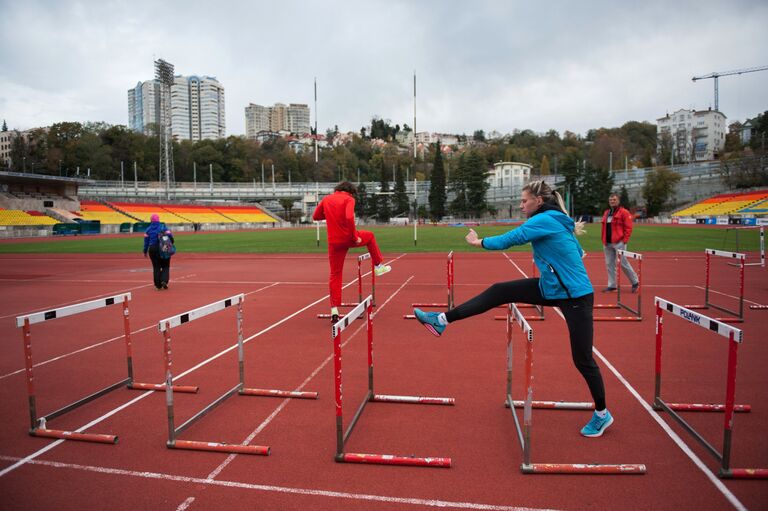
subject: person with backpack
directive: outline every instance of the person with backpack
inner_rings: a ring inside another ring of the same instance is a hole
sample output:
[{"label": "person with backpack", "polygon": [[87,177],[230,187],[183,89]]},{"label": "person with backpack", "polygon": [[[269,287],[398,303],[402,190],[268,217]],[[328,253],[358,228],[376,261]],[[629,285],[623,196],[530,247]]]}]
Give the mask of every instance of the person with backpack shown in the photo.
[{"label": "person with backpack", "polygon": [[151,217],[151,222],[145,232],[144,241],[143,253],[145,257],[149,256],[153,267],[153,280],[157,290],[168,289],[168,285],[170,278],[170,263],[171,257],[175,252],[174,238],[170,231],[165,224],[160,222],[159,214],[153,214]]}]

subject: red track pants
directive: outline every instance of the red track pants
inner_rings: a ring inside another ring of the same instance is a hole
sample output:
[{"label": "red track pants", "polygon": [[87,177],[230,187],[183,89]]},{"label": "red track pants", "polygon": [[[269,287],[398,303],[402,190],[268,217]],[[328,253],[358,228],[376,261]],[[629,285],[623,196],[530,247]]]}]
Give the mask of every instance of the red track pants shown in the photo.
[{"label": "red track pants", "polygon": [[366,246],[371,256],[374,266],[381,265],[383,258],[373,233],[369,231],[357,231],[357,235],[361,239],[361,243],[328,243],[328,251],[330,268],[329,285],[331,307],[338,307],[342,302],[342,277],[345,258],[349,249],[355,247]]}]

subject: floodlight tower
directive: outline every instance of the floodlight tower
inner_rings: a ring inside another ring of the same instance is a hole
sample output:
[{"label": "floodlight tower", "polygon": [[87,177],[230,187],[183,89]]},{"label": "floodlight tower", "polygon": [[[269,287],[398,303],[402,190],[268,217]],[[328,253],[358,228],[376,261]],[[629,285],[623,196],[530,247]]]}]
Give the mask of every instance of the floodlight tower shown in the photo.
[{"label": "floodlight tower", "polygon": [[768,66],[755,67],[721,72],[715,72],[702,76],[696,76],[691,79],[695,82],[698,80],[714,78],[714,107],[716,111],[719,111],[719,101],[718,78],[722,76],[738,75],[761,71],[768,70]]},{"label": "floodlight tower", "polygon": [[175,181],[173,159],[173,153],[171,137],[171,87],[174,81],[174,66],[161,59],[155,60],[155,78],[158,82],[159,94],[159,124],[158,129],[160,148],[160,155],[159,162],[161,174],[166,183],[166,199],[170,199],[170,189],[171,183]]}]

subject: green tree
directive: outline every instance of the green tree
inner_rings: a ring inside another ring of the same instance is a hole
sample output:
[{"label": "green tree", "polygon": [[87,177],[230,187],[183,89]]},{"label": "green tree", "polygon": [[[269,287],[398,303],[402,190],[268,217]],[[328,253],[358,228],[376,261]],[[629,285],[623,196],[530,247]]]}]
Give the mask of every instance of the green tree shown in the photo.
[{"label": "green tree", "polygon": [[614,178],[613,174],[606,169],[602,169],[588,166],[580,173],[574,193],[575,205],[574,213],[579,214],[596,215],[603,211],[605,203],[613,188]]},{"label": "green tree", "polygon": [[541,176],[546,176],[550,175],[549,161],[546,155],[544,155],[541,160],[540,173]]},{"label": "green tree", "polygon": [[620,190],[619,199],[621,205],[628,209],[632,208],[634,205],[630,200],[628,192],[625,186],[622,185]]},{"label": "green tree", "polygon": [[454,198],[450,204],[449,209],[452,214],[461,217],[466,217],[469,213],[469,205],[467,189],[468,187],[467,183],[469,178],[470,172],[467,155],[463,153],[460,155],[458,163],[455,169],[451,172],[448,185],[449,190],[454,194]]},{"label": "green tree", "polygon": [[355,206],[355,215],[360,218],[367,217],[368,215],[368,205],[369,199],[365,183],[361,182],[357,188],[357,196]]},{"label": "green tree", "polygon": [[444,166],[440,146],[439,140],[434,146],[435,153],[434,158],[428,199],[430,212],[430,218],[434,221],[439,221],[445,214],[445,207],[447,199],[446,194],[446,179]]},{"label": "green tree", "polygon": [[396,216],[409,213],[409,199],[406,192],[406,189],[403,170],[398,166],[396,173],[396,178],[394,188],[393,214]]},{"label": "green tree", "polygon": [[381,187],[380,193],[377,198],[377,220],[382,223],[388,223],[391,216],[389,185],[388,181],[386,177],[386,172],[382,171],[381,174],[381,179],[380,183]]},{"label": "green tree", "polygon": [[477,142],[484,142],[486,141],[486,137],[484,132],[485,131],[481,129],[479,130],[475,130],[473,136],[473,140]]},{"label": "green tree", "polygon": [[477,151],[471,151],[467,160],[466,193],[468,212],[475,217],[481,217],[488,209],[488,205],[486,197],[486,193],[490,186],[487,180],[488,171],[485,162]]},{"label": "green tree", "polygon": [[293,205],[296,199],[294,198],[279,198],[279,202],[285,214],[284,219],[290,222],[292,221],[291,217],[291,213],[293,208]]},{"label": "green tree", "polygon": [[7,124],[5,119],[4,118],[2,128],[2,132],[7,132],[8,130]]},{"label": "green tree", "polygon": [[646,175],[645,183],[642,188],[642,195],[645,200],[647,216],[651,217],[659,214],[667,203],[674,195],[675,186],[681,179],[681,175],[665,167],[659,167]]}]

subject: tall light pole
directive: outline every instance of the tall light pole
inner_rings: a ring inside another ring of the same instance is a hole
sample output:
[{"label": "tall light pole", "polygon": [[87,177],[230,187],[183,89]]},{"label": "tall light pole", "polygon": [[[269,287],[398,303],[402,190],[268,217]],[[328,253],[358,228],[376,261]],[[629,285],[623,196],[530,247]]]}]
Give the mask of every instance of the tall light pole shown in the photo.
[{"label": "tall light pole", "polygon": [[318,127],[317,118],[318,114],[317,107],[317,81],[315,76],[314,83],[314,96],[315,118],[315,142],[314,146],[315,152],[315,163],[318,163]]},{"label": "tall light pole", "polygon": [[414,159],[415,161],[417,156],[416,127],[416,75],[414,69],[413,80],[413,108],[414,112],[413,133],[414,139],[413,143]]}]

